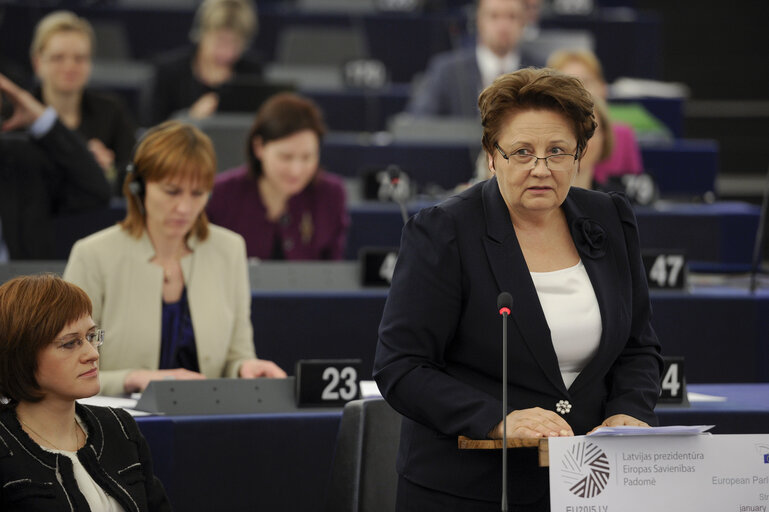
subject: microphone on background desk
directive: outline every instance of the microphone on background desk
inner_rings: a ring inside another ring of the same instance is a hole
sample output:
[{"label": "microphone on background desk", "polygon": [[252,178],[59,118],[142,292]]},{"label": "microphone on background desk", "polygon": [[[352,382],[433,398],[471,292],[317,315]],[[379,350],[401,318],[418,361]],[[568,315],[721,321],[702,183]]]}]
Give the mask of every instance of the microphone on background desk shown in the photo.
[{"label": "microphone on background desk", "polygon": [[508,337],[507,327],[508,321],[508,317],[511,313],[513,301],[511,294],[507,292],[503,292],[498,295],[497,302],[497,306],[499,313],[502,317],[502,359],[503,363],[502,382],[502,424],[503,428],[502,449],[502,487],[501,508],[502,512],[507,512],[508,508],[507,497],[507,431],[506,420],[508,404],[508,363],[507,359]]},{"label": "microphone on background desk", "polygon": [[398,165],[389,165],[385,170],[380,173],[380,187],[378,193],[379,200],[391,200],[396,203],[400,207],[403,223],[407,222],[408,218],[406,202],[411,196],[411,186],[409,177]]}]

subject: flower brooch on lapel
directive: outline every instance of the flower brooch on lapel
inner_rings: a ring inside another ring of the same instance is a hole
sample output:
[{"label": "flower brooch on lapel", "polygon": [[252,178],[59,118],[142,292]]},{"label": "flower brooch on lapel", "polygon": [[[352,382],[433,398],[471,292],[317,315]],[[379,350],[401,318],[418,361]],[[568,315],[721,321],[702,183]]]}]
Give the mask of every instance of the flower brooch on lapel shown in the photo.
[{"label": "flower brooch on lapel", "polygon": [[594,259],[603,257],[606,253],[607,237],[605,228],[597,222],[591,219],[584,217],[579,217],[573,223],[573,232],[575,236],[575,243],[579,251],[589,257]]}]

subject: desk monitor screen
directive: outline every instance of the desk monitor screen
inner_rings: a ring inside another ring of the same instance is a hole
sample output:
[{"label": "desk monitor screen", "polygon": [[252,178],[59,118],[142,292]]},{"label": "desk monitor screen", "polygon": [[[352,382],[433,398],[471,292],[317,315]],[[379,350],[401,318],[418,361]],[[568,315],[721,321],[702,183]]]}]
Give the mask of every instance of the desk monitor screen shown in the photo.
[{"label": "desk monitor screen", "polygon": [[269,83],[257,76],[239,76],[222,86],[219,91],[219,100],[218,111],[223,112],[251,112],[255,113],[264,102],[272,96],[281,92],[292,92],[296,89],[293,84],[285,83]]}]

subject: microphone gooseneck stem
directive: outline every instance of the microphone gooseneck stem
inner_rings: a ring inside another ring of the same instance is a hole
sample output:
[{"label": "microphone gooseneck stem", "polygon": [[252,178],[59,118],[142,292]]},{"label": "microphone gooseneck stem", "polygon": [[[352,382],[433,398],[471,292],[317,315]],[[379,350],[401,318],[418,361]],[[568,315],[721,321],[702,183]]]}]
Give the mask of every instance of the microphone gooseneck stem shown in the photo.
[{"label": "microphone gooseneck stem", "polygon": [[508,369],[507,360],[507,327],[508,313],[502,313],[503,319],[502,323],[503,329],[503,339],[502,358],[503,362],[502,381],[502,429],[503,433],[502,446],[502,485],[501,512],[508,512],[507,493],[507,427],[506,423],[508,396],[508,380],[507,373]]},{"label": "microphone gooseneck stem", "polygon": [[767,210],[769,205],[769,170],[766,177],[763,194],[758,226],[755,240],[753,256],[752,260],[749,287],[750,293],[755,293],[758,286],[758,275],[761,271],[761,266],[762,252],[764,240],[764,233],[767,214]]},{"label": "microphone gooseneck stem", "polygon": [[408,219],[408,215],[406,205],[404,201],[400,200],[399,199],[398,204],[399,205],[403,223],[404,225],[407,223]]}]

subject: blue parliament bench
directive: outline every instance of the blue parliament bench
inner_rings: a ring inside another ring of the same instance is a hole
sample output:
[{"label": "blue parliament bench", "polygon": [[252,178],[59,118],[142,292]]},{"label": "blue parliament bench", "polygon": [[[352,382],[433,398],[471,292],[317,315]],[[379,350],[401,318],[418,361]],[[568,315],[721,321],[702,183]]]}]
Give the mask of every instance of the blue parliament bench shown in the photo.
[{"label": "blue parliament bench", "polygon": [[[260,414],[217,416],[158,416],[138,417],[137,421],[151,448],[156,473],[164,484],[175,510],[190,512],[218,510],[267,510],[271,512],[289,512],[323,509],[342,412],[307,412],[284,414]],[[690,385],[689,391],[726,397],[724,402],[693,402],[690,407],[667,407],[656,409],[661,425],[683,425],[714,424],[716,434],[752,434],[769,432],[769,384],[748,384]]]},{"label": "blue parliament bench", "polygon": [[[274,361],[292,375],[299,359],[361,358],[363,378],[371,377],[378,328],[388,292],[387,288],[365,288],[360,285],[360,268],[357,262],[251,262],[250,273],[252,294],[251,313],[256,353],[261,357]],[[692,383],[769,382],[769,288],[764,282],[754,294],[747,291],[747,281],[737,278],[732,282],[719,284],[693,284],[683,291],[651,291],[652,324],[661,340],[663,355],[685,357],[685,376]],[[23,262],[0,265],[0,283],[14,275],[44,271],[62,272],[65,262]]]},{"label": "blue parliament bench", "polygon": [[[642,249],[678,250],[685,253],[693,268],[720,266],[747,266],[751,260],[760,211],[758,206],[737,202],[717,202],[712,204],[690,203],[661,203],[653,207],[636,207]],[[375,246],[398,247],[403,223],[399,207],[390,203],[363,202],[350,206],[351,221],[346,252],[346,259],[356,259],[361,248]],[[424,201],[409,208],[409,215],[433,203]]]},{"label": "blue parliament bench", "polygon": [[[699,265],[713,266],[748,265],[751,261],[755,234],[758,226],[760,207],[740,202],[718,202],[711,204],[661,202],[653,207],[637,207],[636,212],[640,233],[642,249],[674,249],[683,251],[694,266]],[[356,260],[363,247],[398,247],[403,223],[399,207],[392,203],[365,201],[352,201],[348,206],[351,219],[345,256],[349,260]],[[81,238],[112,225],[125,217],[125,208],[123,200],[115,199],[110,207],[101,211],[63,216],[55,219],[55,260],[66,260],[73,244]],[[408,205],[409,216],[438,200],[415,200]]]},{"label": "blue parliament bench", "polygon": [[[651,291],[653,313],[652,324],[661,342],[664,356],[684,356],[686,378],[693,383],[769,382],[769,290],[761,289],[753,295],[743,287],[697,287],[681,292]],[[252,317],[256,352],[260,356],[274,361],[291,374],[298,359],[319,358],[360,358],[363,363],[363,375],[370,378],[377,339],[377,332],[388,289],[324,290],[319,288],[314,290],[256,289],[252,290]],[[280,272],[277,266],[265,266],[264,271]]]},{"label": "blue parliament bench", "polygon": [[[324,141],[321,156],[321,164],[328,170],[346,177],[357,177],[373,168],[382,168],[394,164],[406,172],[421,191],[435,185],[448,190],[475,177],[475,163],[481,149],[479,140],[474,143],[390,140],[384,136],[374,136],[358,133],[331,133]],[[645,169],[653,176],[658,185],[663,198],[695,198],[714,193],[716,176],[718,172],[718,145],[715,141],[679,139],[667,143],[641,146],[641,151]]]}]

